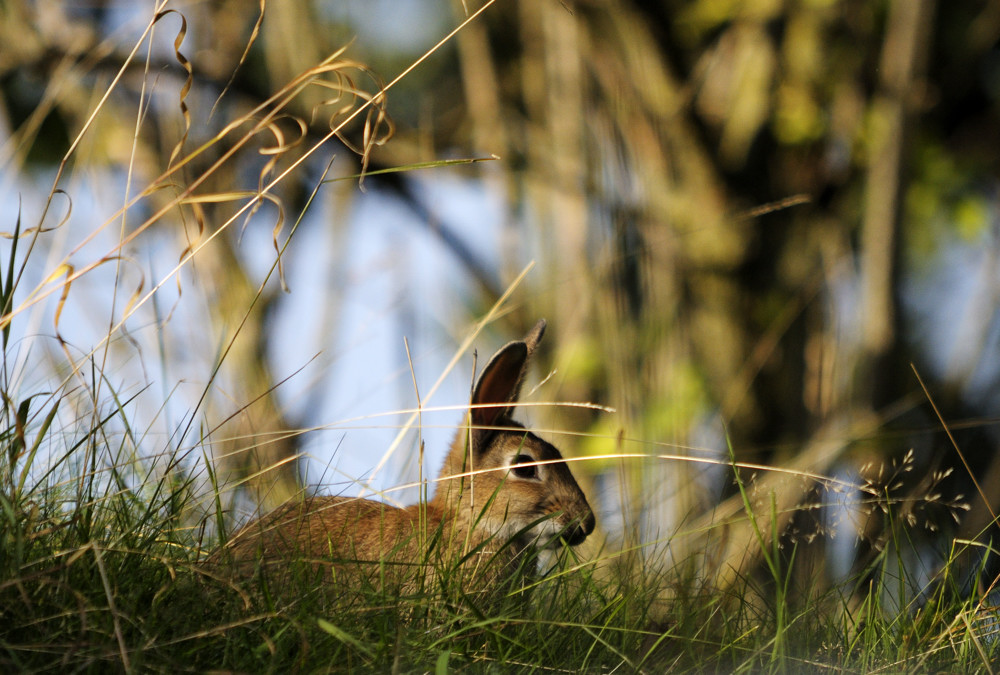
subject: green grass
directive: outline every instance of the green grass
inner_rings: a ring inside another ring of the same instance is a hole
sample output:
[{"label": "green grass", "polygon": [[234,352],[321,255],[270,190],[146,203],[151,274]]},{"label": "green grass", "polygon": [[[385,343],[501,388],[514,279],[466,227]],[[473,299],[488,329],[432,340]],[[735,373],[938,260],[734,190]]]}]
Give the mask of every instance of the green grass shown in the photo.
[{"label": "green grass", "polygon": [[[651,574],[625,556],[601,555],[596,563],[566,556],[562,566],[527,590],[514,589],[497,604],[481,605],[474,594],[448,583],[398,598],[372,584],[351,588],[320,582],[311,566],[290,561],[291,580],[278,583],[262,574],[234,581],[225,569],[203,562],[214,546],[203,532],[217,514],[207,513],[197,520],[195,481],[177,467],[166,477],[151,470],[149,459],[106,445],[111,426],[123,427],[121,404],[94,423],[54,435],[49,414],[58,401],[51,398],[46,407],[6,406],[7,431],[3,438],[0,543],[0,672],[206,671],[277,672],[304,671],[490,672],[551,671],[630,672],[987,672],[998,655],[986,615],[977,616],[974,601],[942,592],[914,611],[897,612],[881,599],[899,579],[872,574],[867,588],[852,594],[841,589],[804,601],[791,596],[784,556],[769,542],[767,573],[721,591],[677,570]],[[28,481],[31,446],[45,447],[65,443],[57,470]]]}]

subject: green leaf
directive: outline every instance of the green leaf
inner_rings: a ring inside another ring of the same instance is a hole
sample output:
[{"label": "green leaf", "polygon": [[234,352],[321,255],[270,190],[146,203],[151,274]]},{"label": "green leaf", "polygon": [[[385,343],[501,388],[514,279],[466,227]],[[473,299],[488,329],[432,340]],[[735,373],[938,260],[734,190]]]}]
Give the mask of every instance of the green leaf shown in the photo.
[{"label": "green leaf", "polygon": [[[20,235],[21,220],[20,205],[13,235],[5,283],[0,277],[0,317],[9,314],[13,308],[13,299],[15,264],[17,245]],[[3,323],[0,332],[2,336],[2,345],[5,352],[9,341],[10,321]]]},{"label": "green leaf", "polygon": [[450,656],[450,650],[441,650],[436,661],[435,670],[436,675],[447,675],[448,671],[448,664]]},{"label": "green leaf", "polygon": [[340,641],[348,645],[361,652],[369,658],[373,657],[372,652],[356,638],[328,621],[321,618],[316,620],[320,628]]}]

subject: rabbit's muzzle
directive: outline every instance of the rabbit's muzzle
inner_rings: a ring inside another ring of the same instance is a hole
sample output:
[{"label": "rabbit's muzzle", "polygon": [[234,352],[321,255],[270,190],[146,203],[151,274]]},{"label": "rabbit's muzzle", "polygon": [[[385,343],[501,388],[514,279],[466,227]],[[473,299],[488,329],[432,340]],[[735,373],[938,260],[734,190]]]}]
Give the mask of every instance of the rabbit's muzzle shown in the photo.
[{"label": "rabbit's muzzle", "polygon": [[562,540],[567,544],[571,546],[575,546],[582,543],[593,531],[595,527],[595,516],[591,510],[583,520],[576,520],[564,529],[561,535]]}]

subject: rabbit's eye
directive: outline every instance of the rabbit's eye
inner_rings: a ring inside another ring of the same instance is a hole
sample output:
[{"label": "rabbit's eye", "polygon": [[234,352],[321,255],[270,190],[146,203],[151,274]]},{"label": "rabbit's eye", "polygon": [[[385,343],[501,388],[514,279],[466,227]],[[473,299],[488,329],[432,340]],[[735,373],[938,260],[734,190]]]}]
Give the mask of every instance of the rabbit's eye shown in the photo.
[{"label": "rabbit's eye", "polygon": [[534,462],[534,458],[528,455],[523,454],[519,454],[515,459],[511,469],[516,477],[529,479],[537,477],[537,466],[524,464]]}]

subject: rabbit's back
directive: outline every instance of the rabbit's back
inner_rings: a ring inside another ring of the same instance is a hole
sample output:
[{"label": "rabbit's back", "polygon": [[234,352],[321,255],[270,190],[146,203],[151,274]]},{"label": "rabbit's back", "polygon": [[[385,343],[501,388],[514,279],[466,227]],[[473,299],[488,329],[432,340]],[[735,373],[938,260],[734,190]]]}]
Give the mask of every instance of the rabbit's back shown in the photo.
[{"label": "rabbit's back", "polygon": [[245,557],[249,554],[257,558],[286,557],[290,554],[303,556],[328,558],[335,555],[346,559],[379,560],[397,544],[405,545],[408,540],[417,535],[417,526],[410,509],[401,509],[369,499],[324,496],[307,498],[287,504],[264,517],[248,524],[233,536],[231,545],[236,557]]},{"label": "rabbit's back", "polygon": [[452,579],[476,579],[484,585],[494,585],[521,564],[519,552],[482,532],[467,529],[462,521],[443,514],[433,502],[398,508],[372,500],[337,497],[311,497],[284,506],[239,530],[225,548],[243,574],[250,572],[247,566],[260,567],[271,580],[281,578],[289,572],[289,563],[303,565],[329,579],[357,582],[361,578],[399,590],[411,591],[442,575]]}]

